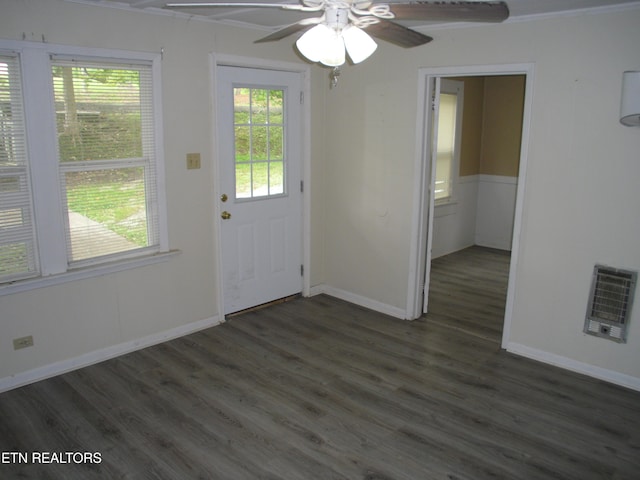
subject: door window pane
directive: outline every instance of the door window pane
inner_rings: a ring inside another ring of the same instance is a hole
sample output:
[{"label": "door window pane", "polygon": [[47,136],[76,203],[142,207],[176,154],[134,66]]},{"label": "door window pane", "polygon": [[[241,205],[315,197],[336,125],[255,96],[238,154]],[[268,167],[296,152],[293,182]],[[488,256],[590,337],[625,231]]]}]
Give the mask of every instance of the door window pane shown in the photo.
[{"label": "door window pane", "polygon": [[266,126],[254,125],[251,130],[251,161],[261,161],[268,160],[267,145],[268,147],[268,130]]},{"label": "door window pane", "polygon": [[283,98],[284,98],[282,90],[272,90],[269,94],[269,121],[271,125],[278,124],[283,124]]},{"label": "door window pane", "polygon": [[285,194],[284,182],[285,174],[284,141],[283,135],[284,129],[284,91],[276,89],[264,89],[238,87],[234,89],[234,110],[235,180],[236,187],[235,198],[244,199],[266,197]]},{"label": "door window pane", "polygon": [[275,195],[284,193],[284,162],[271,161],[269,165],[270,165],[269,172],[269,178],[270,194]]}]

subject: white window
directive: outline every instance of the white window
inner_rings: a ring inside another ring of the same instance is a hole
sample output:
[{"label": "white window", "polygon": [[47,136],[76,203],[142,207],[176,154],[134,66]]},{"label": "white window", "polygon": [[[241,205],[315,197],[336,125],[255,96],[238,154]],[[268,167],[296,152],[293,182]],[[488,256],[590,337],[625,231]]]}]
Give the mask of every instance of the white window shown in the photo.
[{"label": "white window", "polygon": [[443,79],[441,83],[441,89],[439,107],[435,189],[435,199],[437,203],[447,203],[454,200],[454,186],[457,181],[458,175],[462,118],[463,96],[463,82]]},{"label": "white window", "polygon": [[37,275],[39,271],[36,248],[29,171],[27,161],[25,124],[24,119],[19,58],[16,54],[0,55],[0,279],[7,281],[17,280]]},{"label": "white window", "polygon": [[158,246],[159,242],[156,209],[157,202],[153,129],[152,88],[151,69],[149,65],[132,66],[84,60],[56,61],[52,62],[52,78],[56,116],[59,179],[64,202],[67,253],[69,263]]},{"label": "white window", "polygon": [[167,250],[162,191],[158,188],[162,175],[158,86],[159,74],[157,60],[153,55],[78,49],[67,47],[40,47],[21,44],[16,54],[0,56],[0,284],[30,277],[44,277],[71,272],[81,267],[105,265],[135,257],[141,258]]}]

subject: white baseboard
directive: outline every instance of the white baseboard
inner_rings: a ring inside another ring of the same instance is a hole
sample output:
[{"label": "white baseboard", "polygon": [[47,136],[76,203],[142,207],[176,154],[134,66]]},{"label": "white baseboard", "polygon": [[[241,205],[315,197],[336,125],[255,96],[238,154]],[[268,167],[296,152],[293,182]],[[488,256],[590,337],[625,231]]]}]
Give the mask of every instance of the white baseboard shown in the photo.
[{"label": "white baseboard", "polygon": [[375,311],[400,319],[406,319],[407,317],[405,310],[356,294],[324,284],[311,287],[309,294],[312,296],[320,294],[326,294]]},{"label": "white baseboard", "polygon": [[572,359],[536,349],[521,344],[509,342],[506,347],[507,351],[515,354],[585,375],[634,390],[640,391],[640,378],[635,377],[577,361]]},{"label": "white baseboard", "polygon": [[204,329],[224,323],[224,319],[216,316],[194,322],[138,339],[111,346],[84,354],[76,357],[40,367],[14,375],[0,379],[0,393],[84,367],[88,366],[138,350],[199,331]]}]

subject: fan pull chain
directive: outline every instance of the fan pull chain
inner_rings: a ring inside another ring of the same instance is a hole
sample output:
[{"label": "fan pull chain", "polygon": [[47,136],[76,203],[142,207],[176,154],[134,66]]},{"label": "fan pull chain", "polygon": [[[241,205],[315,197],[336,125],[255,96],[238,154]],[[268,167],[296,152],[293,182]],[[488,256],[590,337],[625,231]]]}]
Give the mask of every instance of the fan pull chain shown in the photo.
[{"label": "fan pull chain", "polygon": [[331,71],[329,76],[330,78],[330,88],[332,89],[336,87],[338,82],[338,78],[341,72],[340,71],[339,67],[334,67]]}]

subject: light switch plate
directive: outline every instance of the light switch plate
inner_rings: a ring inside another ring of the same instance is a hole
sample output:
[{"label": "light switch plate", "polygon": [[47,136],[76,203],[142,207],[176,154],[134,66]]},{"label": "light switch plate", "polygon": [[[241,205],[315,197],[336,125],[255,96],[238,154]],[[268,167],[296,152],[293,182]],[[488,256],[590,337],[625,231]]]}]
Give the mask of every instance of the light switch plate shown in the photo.
[{"label": "light switch plate", "polygon": [[187,169],[197,169],[201,168],[201,158],[200,153],[187,153],[186,158],[187,165]]}]

